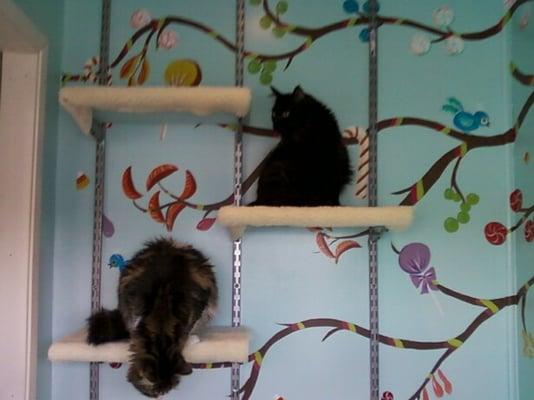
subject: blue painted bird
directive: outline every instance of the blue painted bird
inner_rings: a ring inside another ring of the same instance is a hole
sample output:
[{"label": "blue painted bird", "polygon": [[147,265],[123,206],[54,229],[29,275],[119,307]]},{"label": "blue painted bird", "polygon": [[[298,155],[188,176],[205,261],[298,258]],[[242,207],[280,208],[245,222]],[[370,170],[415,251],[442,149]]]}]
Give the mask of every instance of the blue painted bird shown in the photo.
[{"label": "blue painted bird", "polygon": [[110,258],[108,264],[110,269],[111,268],[118,268],[121,273],[127,266],[127,262],[124,259],[122,255],[118,254],[113,254]]},{"label": "blue painted bird", "polygon": [[471,113],[464,110],[462,103],[457,99],[453,97],[449,97],[445,105],[442,106],[442,110],[454,114],[453,123],[456,128],[464,132],[471,132],[482,126],[489,127],[490,125],[489,115],[482,111],[476,111],[475,113]]}]

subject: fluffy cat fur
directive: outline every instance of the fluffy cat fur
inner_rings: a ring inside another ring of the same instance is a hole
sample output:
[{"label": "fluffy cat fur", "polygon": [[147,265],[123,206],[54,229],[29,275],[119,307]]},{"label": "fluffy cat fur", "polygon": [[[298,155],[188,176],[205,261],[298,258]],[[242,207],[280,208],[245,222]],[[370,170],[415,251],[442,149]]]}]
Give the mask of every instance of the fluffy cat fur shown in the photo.
[{"label": "fluffy cat fur", "polygon": [[276,100],[272,109],[272,118],[273,128],[281,135],[281,140],[267,157],[260,173],[257,191],[257,200],[250,205],[285,206],[332,206],[339,205],[339,196],[344,186],[351,180],[352,174],[347,150],[342,141],[342,136],[333,113],[322,103],[303,91],[298,85],[292,93],[282,94],[272,86],[271,88]]},{"label": "fluffy cat fur", "polygon": [[155,397],[163,395],[178,385],[181,375],[189,375],[192,371],[192,367],[181,355],[190,333],[212,316],[217,304],[217,288],[212,266],[204,255],[190,246],[179,244],[170,239],[161,238],[147,243],[128,263],[126,268],[121,272],[118,288],[118,310],[102,310],[92,315],[88,320],[88,343],[95,345],[111,341],[130,338],[130,350],[132,354],[127,378],[144,396]]}]

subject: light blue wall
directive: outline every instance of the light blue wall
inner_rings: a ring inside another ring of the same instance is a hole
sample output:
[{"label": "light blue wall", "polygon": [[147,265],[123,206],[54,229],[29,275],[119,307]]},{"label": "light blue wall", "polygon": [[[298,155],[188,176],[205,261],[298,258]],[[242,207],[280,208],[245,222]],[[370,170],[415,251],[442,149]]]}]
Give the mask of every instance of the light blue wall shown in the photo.
[{"label": "light blue wall", "polygon": [[[519,390],[522,399],[527,399],[534,391],[534,384],[532,377],[534,370],[534,327],[534,320],[532,311],[533,297],[531,293],[526,297],[524,326],[520,308],[517,313],[519,334],[518,343],[518,368]],[[534,203],[534,186],[532,182],[533,165],[531,160],[525,158],[534,153],[534,139],[532,135],[534,127],[534,118],[531,112],[526,118],[519,131],[519,135],[515,144],[514,153],[515,189],[521,190],[523,197],[523,208],[529,208]],[[532,56],[534,52],[534,21],[532,17],[532,4],[521,12],[516,14],[510,27],[509,32],[511,47],[511,61],[522,74],[532,75],[534,68],[534,60]],[[520,224],[517,236],[516,247],[517,282],[519,287],[529,278],[533,270],[532,262],[534,254],[532,244],[525,239],[525,227],[528,222]],[[518,115],[527,99],[533,92],[532,85],[512,78],[511,85],[513,100],[513,116]],[[526,213],[520,212],[512,216],[513,223],[518,222]],[[532,335],[532,339],[528,340],[520,336],[525,333]],[[527,219],[532,221],[532,215]],[[524,26],[525,22],[529,24]]]},{"label": "light blue wall", "polygon": [[[516,328],[517,306],[485,301],[510,296],[529,278],[527,247],[520,229],[506,236],[504,244],[492,245],[484,230],[494,220],[509,228],[517,216],[509,209],[508,194],[524,180],[525,204],[528,204],[528,165],[520,161],[521,140],[515,146],[504,143],[530,90],[512,80],[508,66],[510,55],[526,73],[533,73],[531,45],[525,35],[509,25],[503,33],[497,24],[505,14],[501,0],[479,3],[454,0],[447,3],[455,16],[451,29],[455,32],[484,32],[479,35],[467,35],[462,54],[447,55],[445,40],[433,43],[428,54],[418,56],[410,53],[410,43],[416,33],[435,40],[438,35],[431,14],[444,3],[437,0],[381,1],[380,15],[388,17],[379,32],[379,199],[380,205],[415,204],[415,223],[407,232],[387,232],[379,244],[381,327],[381,391],[391,390],[397,399],[408,399],[427,391],[431,398],[452,387],[451,398],[516,399],[517,359],[522,374],[533,364],[515,350],[521,339]],[[257,351],[278,332],[282,335],[262,358],[261,371],[250,398],[269,399],[281,394],[285,399],[364,398],[369,394],[368,350],[367,237],[338,238],[357,235],[359,230],[322,230],[332,251],[344,240],[354,240],[362,247],[349,250],[336,263],[317,245],[318,232],[292,229],[249,230],[243,244],[243,322],[253,330],[252,351]],[[113,252],[129,257],[145,239],[168,232],[126,198],[121,187],[122,173],[132,165],[134,185],[144,195],[136,204],[145,209],[154,189],[146,193],[144,182],[152,169],[167,162],[180,168],[163,182],[172,191],[181,192],[186,169],[194,175],[198,188],[190,202],[203,205],[217,203],[232,194],[232,131],[217,126],[170,123],[164,141],[160,141],[160,120],[140,123],[136,120],[113,123],[107,141],[106,214],[113,223],[116,232],[104,242],[104,265]],[[367,125],[367,44],[358,39],[363,27],[343,10],[343,0],[325,3],[288,0],[289,9],[281,18],[297,28],[280,38],[260,27],[263,8],[247,1],[246,48],[260,57],[280,55],[272,84],[286,92],[298,84],[329,105],[336,114],[341,128]],[[82,135],[69,116],[60,112],[56,184],[53,338],[80,328],[89,312],[94,147],[92,141]],[[165,0],[114,1],[112,12],[111,60],[115,60],[136,29],[130,27],[130,17],[137,9],[146,9],[154,19],[173,16],[184,18],[168,27],[181,38],[175,48],[156,50],[153,36],[147,54],[151,72],[145,85],[164,85],[164,69],[175,59],[194,59],[202,68],[202,85],[231,85],[234,80],[234,54],[219,38],[234,39],[234,1],[189,1],[171,5]],[[222,300],[216,324],[230,323],[231,243],[224,230],[216,224],[206,232],[195,228],[206,212],[188,207],[176,220],[171,235],[203,249],[216,265]],[[72,75],[80,74],[86,61],[98,54],[100,3],[76,1],[65,3],[62,71]],[[428,267],[434,267],[440,289],[422,295],[402,269],[395,251],[415,242],[423,243],[432,253]],[[197,370],[167,398],[223,399],[229,392],[229,370]],[[78,398],[88,385],[88,365],[55,364],[52,383],[54,400]],[[253,104],[247,127],[270,129],[269,117],[272,100],[260,74],[250,73],[248,57],[245,84],[253,89]],[[485,111],[490,117],[490,127],[481,127],[465,137],[455,125],[454,114],[441,109],[449,97],[457,97],[467,112]],[[126,367],[116,370],[102,366],[102,399],[141,398],[125,380]],[[480,201],[469,210],[469,221],[452,233],[443,228],[446,218],[456,218],[461,205],[443,196],[453,182],[466,197],[473,192]],[[245,173],[251,173],[277,139],[245,134]],[[115,306],[117,271],[103,268],[103,304],[108,307]],[[141,51],[146,32],[113,69],[113,85],[126,85],[119,72],[130,58]],[[355,198],[353,184],[343,193],[343,204],[364,205],[366,201]],[[90,186],[77,191],[74,179],[80,170],[90,178]],[[252,362],[242,367],[243,384],[253,373]],[[359,148],[352,143],[348,148],[355,166]],[[309,49],[301,32],[316,36]],[[342,329],[322,343],[322,338],[334,327]],[[523,393],[529,393],[527,379],[519,378]],[[412,187],[412,197],[393,192]],[[530,4],[522,4],[515,13],[517,18]],[[246,201],[254,199],[254,187],[246,194]],[[435,370],[435,383],[424,381]],[[200,30],[190,28],[190,22],[202,24]],[[286,330],[280,323],[294,324]],[[516,245],[518,267],[514,268]]]},{"label": "light blue wall", "polygon": [[52,369],[47,357],[47,350],[52,340],[53,287],[55,203],[55,185],[59,106],[57,100],[57,93],[59,88],[62,47],[63,19],[63,0],[52,0],[44,2],[38,2],[31,0],[14,0],[35,24],[39,31],[47,37],[48,43],[47,85],[46,100],[45,131],[43,153],[42,178],[41,239],[40,247],[39,314],[38,381],[38,399],[51,399],[52,381]]}]

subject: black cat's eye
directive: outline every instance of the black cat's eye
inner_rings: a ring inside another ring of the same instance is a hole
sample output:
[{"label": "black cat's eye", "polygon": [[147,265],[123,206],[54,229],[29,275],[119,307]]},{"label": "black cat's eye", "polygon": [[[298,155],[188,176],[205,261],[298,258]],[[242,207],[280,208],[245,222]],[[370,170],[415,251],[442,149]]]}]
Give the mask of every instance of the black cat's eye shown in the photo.
[{"label": "black cat's eye", "polygon": [[280,115],[284,118],[285,118],[289,117],[290,113],[289,111],[285,111]]}]

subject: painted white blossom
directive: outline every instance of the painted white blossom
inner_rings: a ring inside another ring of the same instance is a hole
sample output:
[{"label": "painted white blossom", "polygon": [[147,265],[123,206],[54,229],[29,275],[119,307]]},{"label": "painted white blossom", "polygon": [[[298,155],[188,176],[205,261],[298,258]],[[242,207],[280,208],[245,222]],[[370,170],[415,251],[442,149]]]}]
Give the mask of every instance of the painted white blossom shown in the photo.
[{"label": "painted white blossom", "polygon": [[452,36],[447,39],[445,44],[446,48],[447,51],[449,55],[455,55],[460,53],[463,52],[464,48],[464,41],[461,37],[457,36]]},{"label": "painted white blossom", "polygon": [[141,9],[139,10],[135,10],[130,19],[130,24],[134,29],[138,29],[143,27],[147,25],[151,20],[151,16],[147,10]]},{"label": "painted white blossom", "polygon": [[421,55],[425,54],[430,50],[431,44],[430,40],[427,35],[421,34],[415,34],[412,38],[410,45],[410,49],[413,54],[417,55]]},{"label": "painted white blossom", "polygon": [[433,21],[435,25],[442,28],[450,26],[454,19],[454,11],[447,6],[442,6],[434,11],[433,14]]},{"label": "painted white blossom", "polygon": [[175,31],[171,30],[165,29],[160,36],[158,42],[159,47],[165,48],[166,49],[170,49],[174,47],[178,44],[179,39],[178,35]]}]

